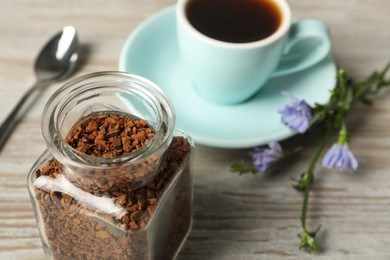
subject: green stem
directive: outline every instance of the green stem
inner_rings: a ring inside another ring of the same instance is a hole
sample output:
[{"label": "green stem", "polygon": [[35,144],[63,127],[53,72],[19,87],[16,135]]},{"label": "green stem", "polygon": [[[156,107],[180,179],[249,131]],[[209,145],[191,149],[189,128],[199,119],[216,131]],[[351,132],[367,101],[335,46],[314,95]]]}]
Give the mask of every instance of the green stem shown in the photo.
[{"label": "green stem", "polygon": [[347,131],[345,122],[343,122],[341,128],[337,142],[338,144],[342,144],[342,145],[347,143]]},{"label": "green stem", "polygon": [[311,186],[313,179],[313,175],[316,163],[317,163],[318,159],[321,154],[333,131],[332,131],[330,127],[328,127],[327,132],[325,136],[322,140],[317,149],[310,163],[307,171],[308,177],[307,184],[305,188],[304,194],[304,198],[303,203],[301,215],[301,224],[303,229],[306,230],[306,224],[307,210],[309,199],[309,194],[311,187]]},{"label": "green stem", "polygon": [[377,94],[379,90],[390,85],[390,81],[385,79],[386,74],[387,74],[390,69],[390,61],[380,73],[375,72],[365,81],[361,83],[362,88],[361,86],[359,90],[358,90],[354,99],[357,100],[364,97],[365,94],[376,84],[377,89],[374,90],[375,95]]}]

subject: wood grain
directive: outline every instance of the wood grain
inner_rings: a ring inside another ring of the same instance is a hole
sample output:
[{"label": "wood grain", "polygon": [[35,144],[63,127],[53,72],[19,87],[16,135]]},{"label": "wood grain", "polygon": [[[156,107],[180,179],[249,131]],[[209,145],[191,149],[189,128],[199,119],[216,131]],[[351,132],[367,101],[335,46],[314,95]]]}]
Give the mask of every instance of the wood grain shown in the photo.
[{"label": "wood grain", "polygon": [[[313,228],[322,223],[322,230],[319,235],[321,250],[316,257],[298,250],[299,219],[302,197],[291,188],[291,177],[297,178],[305,168],[316,144],[308,144],[308,148],[287,164],[279,167],[275,174],[264,176],[239,176],[229,172],[229,163],[249,158],[247,149],[231,150],[198,146],[196,151],[195,172],[194,222],[193,229],[178,259],[386,259],[390,259],[390,184],[389,176],[390,126],[390,95],[385,93],[373,106],[356,105],[348,118],[348,126],[352,134],[351,147],[360,160],[360,170],[354,174],[326,171],[318,167],[310,205],[309,225]],[[175,0],[118,0],[110,2],[99,0],[69,1],[27,0],[2,0],[0,11],[0,122],[4,119],[21,95],[35,81],[32,72],[33,61],[39,49],[49,36],[64,25],[71,24],[77,27],[85,56],[83,64],[77,75],[95,71],[116,69],[121,48],[128,35],[142,21],[155,12],[173,4]],[[31,109],[13,135],[0,156],[0,259],[43,259],[44,255],[26,187],[26,176],[31,166],[46,147],[40,133],[40,114],[47,99],[61,83],[50,86]],[[359,1],[355,0],[330,0],[324,1],[290,0],[295,17],[323,19],[330,27],[333,37],[333,52],[339,66],[344,68],[356,78],[363,78],[372,71],[383,67],[390,59],[390,0]]]}]

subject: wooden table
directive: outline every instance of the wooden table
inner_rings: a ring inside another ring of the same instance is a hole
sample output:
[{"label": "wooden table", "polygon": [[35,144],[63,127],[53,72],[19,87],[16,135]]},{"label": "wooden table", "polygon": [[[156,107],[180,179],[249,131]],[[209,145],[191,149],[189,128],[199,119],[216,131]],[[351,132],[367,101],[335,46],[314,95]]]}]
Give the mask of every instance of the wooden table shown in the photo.
[{"label": "wooden table", "polygon": [[[318,167],[314,189],[312,193],[308,223],[312,228],[322,223],[322,230],[319,234],[320,251],[317,257],[298,250],[300,226],[299,220],[302,198],[292,187],[291,177],[298,177],[305,168],[315,148],[314,143],[297,156],[290,165],[284,166],[276,173],[265,176],[239,175],[229,172],[230,162],[248,158],[248,149],[232,150],[198,146],[196,152],[195,173],[194,224],[191,233],[178,258],[185,259],[390,259],[390,155],[390,115],[389,94],[384,94],[370,107],[357,105],[349,116],[348,125],[352,135],[351,145],[354,153],[360,158],[360,169],[354,174],[326,171]],[[121,47],[129,34],[140,22],[164,7],[174,4],[175,0],[118,0],[109,2],[100,0],[69,1],[29,0],[2,0],[0,7],[0,121],[4,119],[21,95],[34,81],[32,70],[34,58],[42,45],[51,34],[68,24],[77,27],[85,56],[82,67],[76,74],[105,70],[116,70]],[[43,259],[44,255],[26,186],[26,176],[33,163],[46,147],[40,132],[40,116],[46,100],[60,84],[56,84],[49,88],[29,112],[12,136],[0,156],[0,259]],[[365,78],[372,70],[381,69],[390,59],[390,0],[359,1],[355,0],[330,0],[324,1],[302,0],[290,0],[295,16],[322,19],[331,27],[333,38],[333,51],[339,66],[344,68],[357,79]]]}]

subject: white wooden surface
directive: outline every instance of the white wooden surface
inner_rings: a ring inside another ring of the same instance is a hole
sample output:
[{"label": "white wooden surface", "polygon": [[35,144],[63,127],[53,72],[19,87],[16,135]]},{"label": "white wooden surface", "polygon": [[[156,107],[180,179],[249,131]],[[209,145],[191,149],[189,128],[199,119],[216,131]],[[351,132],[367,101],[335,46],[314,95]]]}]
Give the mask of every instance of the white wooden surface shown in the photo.
[{"label": "white wooden surface", "polygon": [[[321,223],[323,228],[319,236],[321,247],[319,254],[314,256],[298,250],[299,219],[302,199],[300,195],[291,188],[291,177],[298,177],[304,169],[315,146],[311,145],[288,165],[281,167],[275,174],[267,176],[239,176],[229,172],[230,162],[247,158],[248,150],[229,150],[197,146],[195,165],[195,181],[194,222],[193,229],[178,259],[390,259],[390,123],[390,94],[385,94],[371,107],[357,105],[349,117],[349,128],[352,133],[352,149],[362,162],[358,173],[352,174],[318,170],[310,204],[309,225],[315,227]],[[69,23],[77,27],[85,56],[84,63],[77,74],[116,69],[121,48],[127,36],[141,21],[162,8],[174,4],[175,0],[127,0],[105,1],[100,0],[66,1],[34,0],[2,0],[0,6],[0,121],[3,120],[21,95],[35,81],[32,72],[33,61],[42,44],[56,31]],[[44,259],[43,252],[26,187],[26,175],[32,164],[46,147],[40,133],[40,114],[47,99],[60,83],[48,88],[14,133],[0,156],[0,259]],[[330,0],[324,1],[302,0],[290,0],[295,16],[322,19],[331,27],[333,38],[333,50],[339,66],[344,68],[356,78],[363,78],[373,70],[382,68],[390,59],[390,0],[359,1],[355,0]]]}]

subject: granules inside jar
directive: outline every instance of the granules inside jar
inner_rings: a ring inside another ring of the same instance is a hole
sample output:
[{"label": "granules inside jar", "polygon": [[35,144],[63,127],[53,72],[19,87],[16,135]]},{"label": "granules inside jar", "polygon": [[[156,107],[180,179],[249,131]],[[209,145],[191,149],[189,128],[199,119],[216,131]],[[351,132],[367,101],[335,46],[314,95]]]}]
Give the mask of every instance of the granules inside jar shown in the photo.
[{"label": "granules inside jar", "polygon": [[139,149],[149,142],[154,137],[154,132],[146,120],[138,119],[124,114],[105,113],[99,112],[101,113],[93,113],[82,120],[72,128],[66,138],[66,142],[75,149],[81,153],[97,157],[110,158],[124,155]]},{"label": "granules inside jar", "polygon": [[91,164],[97,163],[95,158],[109,159],[103,162],[108,165],[114,163],[122,158],[129,158],[130,163],[125,162],[118,167],[110,167],[103,170],[93,168],[77,169],[65,171],[64,173],[69,181],[74,185],[96,195],[103,194],[109,189],[111,192],[119,190],[123,188],[130,189],[135,189],[144,186],[153,179],[165,162],[164,154],[158,154],[150,156],[140,162],[132,163],[130,158],[126,157],[147,148],[155,134],[154,130],[149,126],[147,121],[123,113],[103,112],[93,113],[81,119],[71,129],[65,139],[70,146],[75,149],[75,152],[82,161],[87,161]]},{"label": "granules inside jar", "polygon": [[[175,136],[165,153],[159,158],[152,158],[139,165],[123,165],[107,171],[88,170],[70,168],[54,159],[49,160],[45,166],[35,172],[34,192],[43,220],[44,229],[49,247],[55,259],[171,259],[176,253],[184,238],[188,233],[191,225],[192,183],[191,171],[189,163],[193,149],[185,137]],[[145,120],[135,118],[124,114],[101,113],[91,115],[83,119],[70,130],[66,142],[79,152],[100,158],[115,158],[134,152],[146,145],[154,137],[154,132]],[[155,175],[145,185],[135,189],[132,185],[137,176],[144,177],[149,175],[153,170]]]}]

